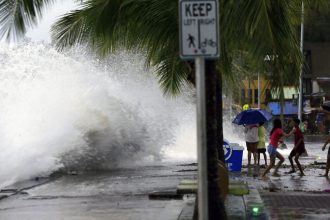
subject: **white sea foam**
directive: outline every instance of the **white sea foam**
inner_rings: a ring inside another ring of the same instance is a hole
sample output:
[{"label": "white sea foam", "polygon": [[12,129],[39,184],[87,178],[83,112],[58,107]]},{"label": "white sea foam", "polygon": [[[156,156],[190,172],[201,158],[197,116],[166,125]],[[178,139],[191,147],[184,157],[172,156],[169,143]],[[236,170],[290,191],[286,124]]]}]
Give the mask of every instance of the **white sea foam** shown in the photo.
[{"label": "white sea foam", "polygon": [[[89,54],[86,48],[76,48],[63,54],[58,52],[50,46],[37,43],[23,43],[15,46],[0,45],[0,187],[18,181],[41,175],[47,175],[59,169],[78,170],[113,169],[124,166],[134,166],[157,161],[191,161],[197,159],[196,140],[196,118],[194,94],[192,88],[186,88],[184,93],[180,96],[175,98],[165,98],[152,71],[144,68],[144,56],[123,52],[113,55],[102,62]],[[244,139],[238,127],[233,126],[229,117],[224,117],[224,138],[244,146]]]},{"label": "white sea foam", "polygon": [[85,49],[76,49],[65,55],[46,45],[33,43],[26,43],[15,46],[0,45],[0,54],[0,186],[39,175],[46,175],[61,168],[70,169],[112,169],[119,166],[138,164],[147,161],[157,161],[165,158],[190,159],[196,159],[195,108],[189,91],[178,98],[164,98],[157,81],[151,71],[144,68],[144,60],[142,56],[129,54],[123,52],[109,57],[105,63],[100,62],[91,56],[86,55]]}]

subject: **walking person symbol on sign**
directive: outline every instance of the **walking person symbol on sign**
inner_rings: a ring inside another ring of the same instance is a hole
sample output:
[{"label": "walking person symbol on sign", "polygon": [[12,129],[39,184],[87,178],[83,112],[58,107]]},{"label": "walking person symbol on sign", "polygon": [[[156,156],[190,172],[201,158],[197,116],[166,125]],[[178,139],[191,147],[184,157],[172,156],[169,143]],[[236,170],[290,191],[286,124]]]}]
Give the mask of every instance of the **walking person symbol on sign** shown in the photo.
[{"label": "walking person symbol on sign", "polygon": [[218,21],[219,23],[218,10],[218,0],[179,0],[180,14],[180,54],[181,58],[186,59],[192,59],[195,57],[201,57],[213,59],[219,57],[219,28]]},{"label": "walking person symbol on sign", "polygon": [[189,49],[192,45],[192,47],[196,47],[195,44],[194,40],[195,41],[194,35],[193,37],[191,34],[188,34],[188,36],[187,40],[189,43]]}]

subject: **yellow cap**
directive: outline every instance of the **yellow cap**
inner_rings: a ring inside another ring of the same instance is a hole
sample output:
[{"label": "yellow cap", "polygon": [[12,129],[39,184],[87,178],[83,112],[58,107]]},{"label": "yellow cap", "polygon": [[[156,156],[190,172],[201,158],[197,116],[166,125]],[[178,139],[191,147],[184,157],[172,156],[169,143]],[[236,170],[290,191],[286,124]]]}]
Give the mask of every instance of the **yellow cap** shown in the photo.
[{"label": "yellow cap", "polygon": [[250,108],[249,105],[250,104],[246,104],[244,105],[243,106],[243,110],[248,110]]}]

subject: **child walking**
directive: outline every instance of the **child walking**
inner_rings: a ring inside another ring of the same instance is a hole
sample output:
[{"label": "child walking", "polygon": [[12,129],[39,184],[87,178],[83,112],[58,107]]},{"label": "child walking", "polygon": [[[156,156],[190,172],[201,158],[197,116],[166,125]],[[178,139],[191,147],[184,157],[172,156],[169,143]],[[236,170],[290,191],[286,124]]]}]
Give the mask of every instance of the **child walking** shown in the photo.
[{"label": "child walking", "polygon": [[[327,155],[326,170],[324,175],[321,176],[328,178],[329,178],[330,163],[330,147],[329,147]],[[318,112],[321,112],[329,116],[330,114],[330,110],[329,103],[324,103],[321,110],[318,110]],[[326,147],[330,142],[330,135],[329,133],[326,137],[325,142],[322,148],[322,152],[323,151],[327,148]]]},{"label": "child walking", "polygon": [[275,119],[273,122],[273,129],[271,130],[270,137],[270,142],[267,148],[269,155],[270,159],[270,163],[262,175],[262,177],[265,177],[268,172],[274,167],[276,159],[277,158],[280,160],[276,166],[274,171],[273,176],[279,176],[278,171],[279,168],[284,161],[285,160],[283,156],[277,151],[278,145],[279,142],[282,137],[288,137],[289,135],[290,134],[286,134],[282,129],[282,124],[280,119]]},{"label": "child walking", "polygon": [[[326,170],[324,175],[321,175],[328,178],[330,167],[330,147],[329,147],[327,155],[327,157]],[[326,140],[322,148],[322,151],[324,151],[327,145],[330,141],[330,136],[329,134],[326,138]]]},{"label": "child walking", "polygon": [[264,122],[260,122],[262,123],[259,123],[258,132],[259,140],[257,148],[258,152],[258,165],[260,165],[260,154],[263,154],[265,162],[266,167],[267,166],[267,162],[266,147],[266,139],[265,134],[266,136],[266,130],[264,126]]},{"label": "child walking", "polygon": [[293,132],[294,136],[294,147],[291,152],[288,158],[289,158],[290,163],[292,168],[291,171],[287,172],[290,174],[295,172],[295,170],[292,157],[293,158],[294,156],[294,159],[300,171],[300,175],[303,176],[304,176],[304,174],[303,170],[299,161],[299,157],[305,152],[305,148],[304,139],[302,132],[299,127],[300,121],[299,119],[294,119],[290,122],[293,127],[292,131],[289,133],[292,134]]}]

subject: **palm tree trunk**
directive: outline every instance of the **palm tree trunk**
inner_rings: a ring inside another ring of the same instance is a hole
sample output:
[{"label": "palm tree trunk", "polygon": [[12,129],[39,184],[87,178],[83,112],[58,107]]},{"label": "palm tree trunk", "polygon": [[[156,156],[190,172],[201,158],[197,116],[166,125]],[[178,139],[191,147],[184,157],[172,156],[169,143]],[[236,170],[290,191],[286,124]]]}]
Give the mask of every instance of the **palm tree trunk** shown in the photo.
[{"label": "palm tree trunk", "polygon": [[219,177],[218,168],[218,161],[219,159],[223,161],[223,152],[222,148],[223,144],[222,113],[222,84],[220,74],[216,70],[216,62],[212,60],[210,61],[206,61],[205,81],[206,93],[206,120],[207,151],[207,158],[208,180],[208,194],[209,216],[209,220],[213,220],[226,219],[226,215],[223,201],[220,197]]}]

